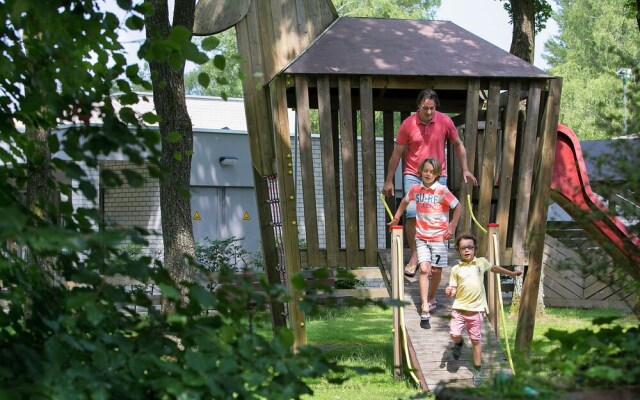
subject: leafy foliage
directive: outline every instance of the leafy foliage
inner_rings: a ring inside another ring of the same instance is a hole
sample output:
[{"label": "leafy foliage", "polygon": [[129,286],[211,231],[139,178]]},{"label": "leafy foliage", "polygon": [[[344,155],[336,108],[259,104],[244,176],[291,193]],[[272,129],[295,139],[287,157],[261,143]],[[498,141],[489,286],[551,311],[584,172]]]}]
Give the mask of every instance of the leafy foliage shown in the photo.
[{"label": "leafy foliage", "polygon": [[[144,177],[132,170],[116,174],[100,167],[101,158],[117,152],[136,164],[148,166],[153,177],[163,178],[163,167],[158,161],[159,134],[143,126],[158,120],[152,113],[138,115],[130,106],[140,101],[131,85],[151,89],[150,83],[141,77],[138,66],[128,66],[116,33],[120,22],[114,14],[99,10],[97,1],[85,0],[48,1],[8,0],[0,2],[2,19],[0,49],[6,61],[0,67],[0,305],[0,399],[101,399],[296,398],[311,391],[303,379],[339,369],[316,349],[302,346],[293,354],[291,333],[285,329],[272,336],[259,333],[262,322],[255,316],[266,309],[266,301],[286,301],[281,287],[253,290],[254,283],[235,279],[231,272],[221,271],[216,291],[207,290],[206,270],[192,260],[187,260],[202,278],[196,283],[175,282],[160,262],[137,250],[148,245],[144,229],[125,229],[105,223],[97,208],[98,192],[93,172],[100,171],[100,186],[143,185]],[[38,164],[45,162],[24,129],[40,129],[52,132],[46,144],[52,154],[51,171],[44,184],[59,196],[55,202],[38,201],[49,212],[44,220],[23,205],[25,184]],[[180,57],[200,61],[203,55],[187,40],[189,33],[176,28],[166,40],[149,43],[144,52],[152,61],[178,64]],[[130,29],[140,29],[150,5],[121,0],[117,4],[128,11],[125,23]],[[155,284],[176,312],[160,313],[144,287]],[[117,108],[111,100],[114,88],[119,91]],[[184,287],[188,302],[180,299]],[[102,126],[91,124],[98,116]]]},{"label": "leafy foliage", "polygon": [[[560,0],[558,3],[560,8],[554,18],[558,21],[560,34],[546,43],[543,57],[550,65],[550,73],[564,78],[561,108],[560,122],[570,127],[582,139],[597,139],[623,134],[623,82],[616,72],[621,68],[632,68],[640,63],[640,33],[633,19],[620,12],[626,0],[616,0],[608,2],[601,2],[593,0],[577,1]],[[637,96],[634,101],[628,104],[628,121],[638,120]],[[638,79],[628,79],[626,83],[631,84]],[[616,119],[611,119],[606,116],[616,115]]]}]

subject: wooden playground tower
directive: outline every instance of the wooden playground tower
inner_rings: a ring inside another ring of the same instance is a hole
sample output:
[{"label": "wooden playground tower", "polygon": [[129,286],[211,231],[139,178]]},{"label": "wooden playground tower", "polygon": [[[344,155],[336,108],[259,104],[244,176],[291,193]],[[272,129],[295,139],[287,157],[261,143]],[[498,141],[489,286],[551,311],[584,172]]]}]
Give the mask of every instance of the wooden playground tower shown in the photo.
[{"label": "wooden playground tower", "polygon": [[[415,111],[417,93],[424,88],[433,88],[440,94],[440,111],[451,114],[463,137],[471,170],[479,180],[479,188],[462,184],[456,161],[448,157],[449,185],[465,207],[457,232],[478,230],[472,223],[466,200],[469,195],[477,221],[482,225],[498,222],[502,265],[527,266],[516,346],[524,349],[532,339],[541,269],[562,82],[512,55],[449,22],[349,18],[339,17],[330,0],[200,0],[197,4],[194,34],[209,35],[235,26],[246,79],[243,83],[244,97],[267,274],[270,283],[278,283],[278,244],[274,235],[268,180],[277,178],[286,277],[293,276],[304,265],[329,267],[379,265],[377,232],[388,228],[376,223],[378,195],[376,185],[382,185],[385,176],[376,176],[375,115],[381,112],[385,167],[393,149],[398,120]],[[287,108],[296,109],[300,151],[299,168],[302,178],[306,248],[300,250],[292,149]],[[286,280],[291,296],[288,312],[296,346],[307,343],[304,316],[297,303],[302,294]],[[316,111],[318,116],[321,153],[322,186],[315,185],[311,141],[311,116]],[[282,310],[273,309],[274,324],[283,324]],[[487,248],[486,236],[478,232],[479,248]],[[320,248],[319,231],[325,233],[326,247]],[[326,219],[318,222],[317,210],[323,208]]]}]

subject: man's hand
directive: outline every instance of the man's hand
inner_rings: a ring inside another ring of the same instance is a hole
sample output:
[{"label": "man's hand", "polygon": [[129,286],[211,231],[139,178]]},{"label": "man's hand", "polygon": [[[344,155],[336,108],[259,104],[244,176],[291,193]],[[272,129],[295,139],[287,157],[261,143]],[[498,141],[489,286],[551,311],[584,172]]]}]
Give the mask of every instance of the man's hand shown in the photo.
[{"label": "man's hand", "polygon": [[389,181],[385,181],[385,182],[382,189],[382,193],[387,196],[394,196],[394,192],[395,192],[393,183]]},{"label": "man's hand", "polygon": [[478,182],[474,175],[469,171],[468,170],[463,173],[463,177],[465,184],[469,182],[473,183],[474,186],[478,186]]}]

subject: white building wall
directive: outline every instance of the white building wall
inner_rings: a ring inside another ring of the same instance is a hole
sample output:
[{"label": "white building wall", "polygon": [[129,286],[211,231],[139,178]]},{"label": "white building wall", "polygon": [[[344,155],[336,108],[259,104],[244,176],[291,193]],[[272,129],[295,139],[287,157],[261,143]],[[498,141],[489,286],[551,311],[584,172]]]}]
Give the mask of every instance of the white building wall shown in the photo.
[{"label": "white building wall", "polygon": [[104,218],[106,223],[126,228],[141,227],[151,232],[147,238],[149,242],[149,254],[154,254],[163,249],[159,188],[159,183],[158,179],[151,177],[145,165],[136,165],[128,161],[116,160],[109,160],[100,162],[100,168],[107,169],[120,174],[125,169],[137,172],[145,179],[145,183],[140,187],[132,187],[126,184],[119,187],[102,188]]}]

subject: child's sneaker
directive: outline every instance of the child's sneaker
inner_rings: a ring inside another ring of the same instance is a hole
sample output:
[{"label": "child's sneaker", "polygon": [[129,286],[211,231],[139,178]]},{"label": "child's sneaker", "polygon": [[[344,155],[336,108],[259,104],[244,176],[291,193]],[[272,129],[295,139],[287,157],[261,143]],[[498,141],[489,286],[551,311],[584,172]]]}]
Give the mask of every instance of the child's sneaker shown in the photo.
[{"label": "child's sneaker", "polygon": [[474,385],[475,386],[479,386],[482,382],[483,377],[482,374],[482,366],[476,367],[474,365],[473,372],[473,376],[472,381]]},{"label": "child's sneaker", "polygon": [[424,329],[429,329],[430,327],[430,315],[429,313],[423,312],[420,317],[420,327]]},{"label": "child's sneaker", "polygon": [[457,361],[460,357],[464,343],[463,339],[461,339],[461,340],[458,344],[454,343],[453,350],[452,349],[453,358]]}]

